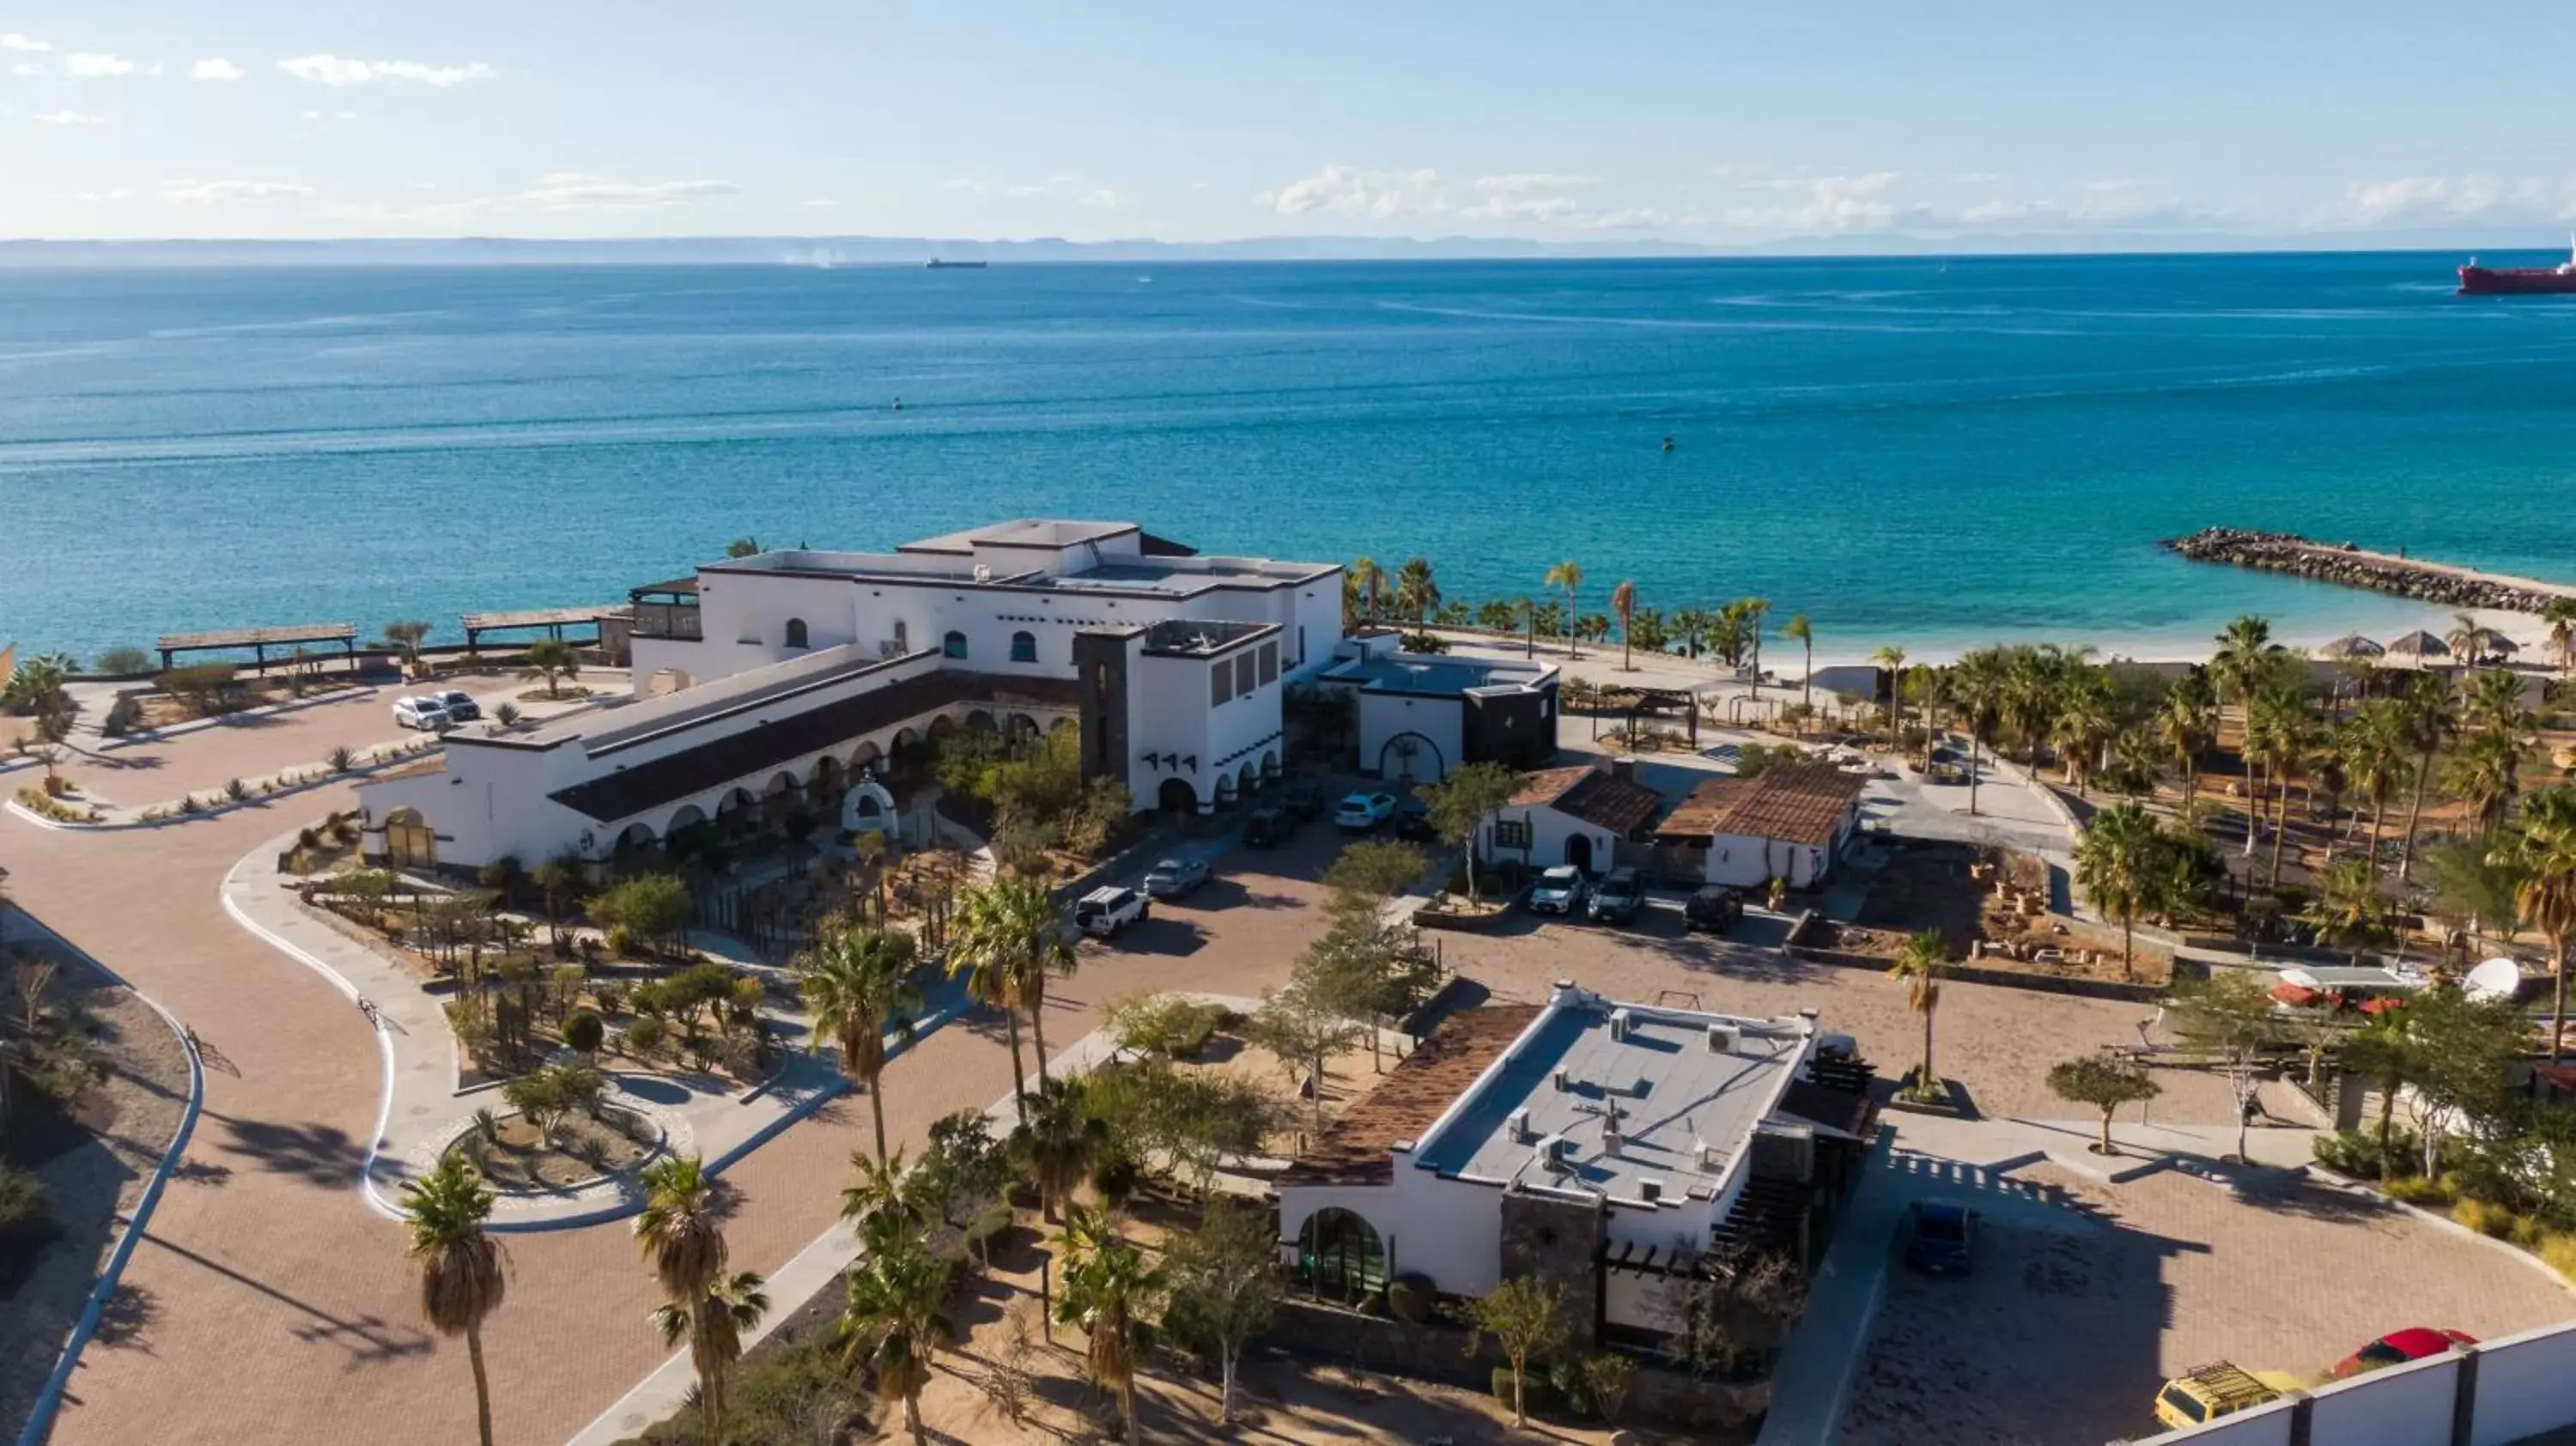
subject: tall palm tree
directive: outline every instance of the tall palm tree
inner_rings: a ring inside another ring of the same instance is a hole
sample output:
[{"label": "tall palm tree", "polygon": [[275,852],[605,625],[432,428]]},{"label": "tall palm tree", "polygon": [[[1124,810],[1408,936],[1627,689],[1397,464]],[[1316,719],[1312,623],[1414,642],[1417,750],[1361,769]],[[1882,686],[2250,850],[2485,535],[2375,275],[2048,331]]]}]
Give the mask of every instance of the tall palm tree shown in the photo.
[{"label": "tall palm tree", "polygon": [[2406,741],[2416,760],[2408,819],[2398,875],[2400,882],[2410,881],[2416,841],[2426,792],[2441,748],[2458,735],[2461,722],[2459,709],[2451,689],[2439,675],[2421,672],[2398,698]]},{"label": "tall palm tree", "polygon": [[2576,676],[2576,597],[2560,596],[2552,599],[2543,609],[2540,619],[2548,626],[2547,643],[2558,658],[2562,676]]},{"label": "tall palm tree", "polygon": [[1022,1118],[1007,1140],[1007,1149],[1039,1191],[1045,1217],[1051,1221],[1089,1173],[1108,1142],[1108,1126],[1091,1111],[1087,1090],[1081,1078],[1057,1078],[1044,1081],[1036,1092],[1028,1096]]},{"label": "tall palm tree", "polygon": [[708,1375],[705,1360],[721,1354],[722,1340],[711,1338],[700,1344],[696,1332],[721,1329],[707,1305],[727,1282],[728,1251],[715,1199],[713,1182],[698,1156],[672,1156],[647,1167],[639,1179],[646,1201],[632,1229],[667,1303],[653,1317],[671,1344],[678,1340],[662,1311],[677,1311],[680,1331],[691,1335],[692,1355],[699,1365],[702,1409],[707,1412],[707,1440],[721,1440],[722,1382]]},{"label": "tall palm tree", "polygon": [[504,1303],[508,1260],[503,1248],[484,1228],[495,1198],[472,1167],[452,1153],[403,1188],[401,1210],[408,1229],[407,1254],[417,1267],[423,1317],[441,1336],[464,1336],[474,1382],[481,1446],[494,1446],[491,1401],[481,1336],[482,1323]]},{"label": "tall palm tree", "polygon": [[1386,572],[1371,558],[1363,556],[1354,560],[1345,570],[1346,582],[1364,606],[1359,621],[1369,623],[1376,621],[1380,613],[1380,599],[1386,583]]},{"label": "tall palm tree", "polygon": [[770,1305],[763,1276],[747,1271],[716,1276],[695,1300],[668,1303],[655,1307],[650,1316],[667,1349],[687,1340],[697,1376],[705,1442],[723,1441],[729,1371],[743,1356],[743,1337],[765,1319]]},{"label": "tall palm tree", "polygon": [[2076,880],[2093,906],[2121,923],[2123,934],[2123,978],[2134,977],[2133,929],[2137,918],[2155,904],[2162,872],[2159,859],[2166,846],[2152,816],[2138,804],[2122,803],[2094,815],[2078,844]]},{"label": "tall palm tree", "polygon": [[2278,885],[2287,826],[2288,780],[2308,757],[2311,732],[2306,700],[2294,685],[2283,683],[2257,696],[2249,706],[2247,744],[2249,758],[2259,761],[2267,784],[2273,789],[2275,812],[2268,877],[2274,886]]},{"label": "tall palm tree", "polygon": [[1901,646],[1889,645],[1877,649],[1871,656],[1872,664],[1888,673],[1892,748],[1901,755],[1904,750],[1902,739],[1904,719],[1902,690],[1907,652]]},{"label": "tall palm tree", "polygon": [[2453,656],[2464,667],[2474,668],[2483,660],[2497,634],[2468,612],[2454,613],[2454,625],[2443,638]]},{"label": "tall palm tree", "polygon": [[2402,706],[2394,699],[2374,699],[2355,710],[2337,734],[2336,750],[2345,778],[2368,798],[2372,814],[2368,856],[2375,876],[2386,800],[2405,769],[2408,755],[2407,723]]},{"label": "tall palm tree", "polygon": [[1441,602],[1441,592],[1435,580],[1432,566],[1425,557],[1416,556],[1407,560],[1397,572],[1394,589],[1394,604],[1397,612],[1411,619],[1419,629]]},{"label": "tall palm tree", "polygon": [[1632,655],[1635,588],[1632,581],[1623,580],[1614,589],[1611,602],[1613,610],[1619,618],[1623,645],[1622,671],[1633,671]]},{"label": "tall palm tree", "polygon": [[1703,607],[1693,605],[1674,610],[1669,621],[1672,638],[1682,645],[1687,656],[1695,662],[1707,648],[1715,624],[1712,615]]},{"label": "tall palm tree", "polygon": [[2004,688],[2004,657],[1995,649],[1981,649],[1963,656],[1950,670],[1950,691],[1955,712],[1972,739],[1969,766],[1969,815],[1978,814],[1980,744],[1991,751],[2000,721]]},{"label": "tall palm tree", "polygon": [[1048,976],[1072,974],[1078,958],[1067,938],[1063,920],[1044,884],[1029,879],[1001,878],[972,889],[961,903],[957,936],[952,942],[952,970],[1001,972],[1000,993],[1004,1007],[1027,1011],[1031,1025],[1037,1074],[1042,1083],[1047,1078],[1048,1057],[1043,1025]]},{"label": "tall palm tree", "polygon": [[2217,701],[2206,674],[2196,669],[2180,677],[2168,691],[2155,716],[2154,725],[2158,737],[2173,754],[2182,777],[2181,817],[2187,824],[2192,817],[2198,760],[2215,739]]},{"label": "tall palm tree", "polygon": [[2052,743],[2058,748],[2069,780],[2075,784],[2080,797],[2087,796],[2087,785],[2117,727],[2110,676],[2094,669],[2071,672],[2063,684],[2058,709],[2052,725]]},{"label": "tall palm tree", "polygon": [[851,1158],[855,1181],[842,1190],[841,1218],[852,1223],[860,1240],[870,1242],[911,1235],[920,1222],[920,1212],[905,1193],[906,1164],[900,1147],[891,1154],[871,1158],[854,1152]]},{"label": "tall palm tree", "polygon": [[937,1352],[957,1337],[945,1310],[952,1268],[911,1235],[898,1235],[863,1253],[846,1277],[844,1310],[838,1324],[851,1363],[873,1371],[880,1393],[902,1399],[910,1435],[917,1444],[929,1439],[920,1407],[920,1393],[930,1380]]},{"label": "tall palm tree", "polygon": [[[1569,620],[1577,613],[1577,594],[1584,577],[1582,568],[1575,560],[1568,558],[1550,567],[1543,578],[1543,587],[1563,590],[1566,599],[1565,616]],[[1573,639],[1569,633],[1567,637],[1569,656],[1576,656]]]},{"label": "tall palm tree", "polygon": [[1784,627],[1782,636],[1802,644],[1803,656],[1801,710],[1812,711],[1812,661],[1813,627],[1807,614],[1800,612],[1792,615]]},{"label": "tall palm tree", "polygon": [[1917,1090],[1929,1090],[1936,1081],[1933,1054],[1933,1022],[1939,999],[1939,980],[1950,961],[1948,945],[1938,930],[1926,929],[1908,936],[1888,973],[1907,985],[1907,1012],[1922,1018],[1922,1063],[1917,1078]]},{"label": "tall palm tree", "polygon": [[1761,659],[1764,620],[1772,605],[1768,598],[1750,597],[1742,600],[1740,605],[1749,628],[1750,660],[1753,697],[1758,699],[1761,682]]},{"label": "tall palm tree", "polygon": [[2523,704],[2524,680],[2520,675],[2501,668],[2476,672],[2462,681],[2462,711],[2467,724],[2482,731],[2520,738],[2532,733],[2538,719]]},{"label": "tall palm tree", "polygon": [[2265,688],[2285,657],[2281,645],[2271,641],[2268,621],[2256,615],[2241,615],[2232,620],[2215,640],[2220,644],[2208,668],[2218,687],[2219,702],[2224,705],[2231,697],[2242,707]]},{"label": "tall palm tree", "polygon": [[922,993],[912,981],[915,949],[911,934],[861,927],[853,920],[836,916],[823,922],[798,984],[819,1036],[835,1043],[844,1075],[866,1087],[871,1102],[877,1155],[884,1160],[887,1146],[881,1082],[888,1058],[887,1032],[891,1023],[905,1039],[912,1033],[911,1016],[923,1007]]},{"label": "tall palm tree", "polygon": [[1136,1446],[1139,1440],[1135,1396],[1135,1375],[1154,1338],[1149,1318],[1168,1285],[1163,1268],[1148,1264],[1140,1248],[1118,1236],[1109,1215],[1096,1207],[1075,1206],[1059,1239],[1065,1255],[1064,1290],[1057,1319],[1080,1326],[1087,1334],[1086,1365],[1094,1385],[1114,1391],[1120,1403],[1126,1446]]},{"label": "tall palm tree", "polygon": [[2519,773],[2525,749],[2520,738],[2500,732],[2482,732],[2462,744],[2450,763],[2444,780],[2451,791],[2468,803],[2481,831],[2493,831],[2502,825],[2519,791]]},{"label": "tall palm tree", "polygon": [[2534,795],[2526,804],[2516,829],[2503,841],[2502,850],[2525,874],[2517,899],[2526,920],[2549,940],[2552,954],[2551,1060],[2562,1058],[2570,937],[2576,934],[2576,790],[2562,785]]}]

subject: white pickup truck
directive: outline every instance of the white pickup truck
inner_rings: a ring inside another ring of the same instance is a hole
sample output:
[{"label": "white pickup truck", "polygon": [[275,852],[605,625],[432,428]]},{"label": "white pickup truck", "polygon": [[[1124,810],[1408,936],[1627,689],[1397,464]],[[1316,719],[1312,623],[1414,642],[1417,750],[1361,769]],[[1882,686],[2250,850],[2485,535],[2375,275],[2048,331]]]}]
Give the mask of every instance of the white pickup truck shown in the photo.
[{"label": "white pickup truck", "polygon": [[1085,935],[1105,938],[1114,936],[1130,923],[1141,922],[1149,917],[1149,902],[1143,894],[1131,887],[1105,886],[1093,890],[1081,898],[1075,906],[1074,916],[1077,927]]}]

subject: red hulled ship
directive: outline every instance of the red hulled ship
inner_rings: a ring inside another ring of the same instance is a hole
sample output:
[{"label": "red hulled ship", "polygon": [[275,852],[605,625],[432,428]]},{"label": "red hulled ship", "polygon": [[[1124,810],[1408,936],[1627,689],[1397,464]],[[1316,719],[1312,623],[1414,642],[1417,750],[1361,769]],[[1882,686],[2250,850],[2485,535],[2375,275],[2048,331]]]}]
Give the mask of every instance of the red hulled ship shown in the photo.
[{"label": "red hulled ship", "polygon": [[2571,236],[2571,259],[2554,267],[2488,267],[2480,265],[2474,257],[2458,269],[2458,293],[2469,295],[2576,294],[2576,236]]}]

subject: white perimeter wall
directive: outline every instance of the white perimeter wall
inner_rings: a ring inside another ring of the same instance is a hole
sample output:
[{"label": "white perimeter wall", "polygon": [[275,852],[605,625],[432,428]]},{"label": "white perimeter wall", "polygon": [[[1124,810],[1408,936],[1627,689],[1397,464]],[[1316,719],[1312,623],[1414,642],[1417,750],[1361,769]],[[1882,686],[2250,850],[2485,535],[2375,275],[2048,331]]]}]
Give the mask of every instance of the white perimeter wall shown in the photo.
[{"label": "white perimeter wall", "polygon": [[1288,1243],[1286,1259],[1294,1263],[1294,1245],[1308,1216],[1333,1205],[1359,1214],[1377,1231],[1382,1245],[1391,1245],[1393,1270],[1400,1273],[1416,1272],[1429,1276],[1441,1292],[1481,1296],[1499,1285],[1500,1187],[1453,1180],[1413,1165],[1405,1154],[1396,1155],[1395,1182],[1386,1186],[1281,1186],[1281,1239]]},{"label": "white perimeter wall", "polygon": [[1410,764],[1415,782],[1436,783],[1462,760],[1464,704],[1460,699],[1381,694],[1363,690],[1357,693],[1357,726],[1361,771],[1376,774],[1384,760],[1386,772],[1382,775],[1392,781],[1400,765],[1383,751],[1388,741],[1409,731],[1423,735],[1433,745],[1420,750]]},{"label": "white perimeter wall", "polygon": [[1760,887],[1776,874],[1785,873],[1792,887],[1804,888],[1812,884],[1823,871],[1825,852],[1809,846],[1735,835],[1717,835],[1707,853],[1707,882],[1744,887]]},{"label": "white perimeter wall", "polygon": [[[2502,1446],[2576,1424],[2576,1322],[2567,1322],[2490,1341],[2478,1346],[2470,1446]],[[2314,1391],[2310,1438],[2314,1446],[2414,1446],[2448,1442],[2463,1355],[2456,1354],[2377,1371]],[[2185,1442],[2207,1446],[2288,1446],[2293,1405],[2284,1401],[2195,1429],[2148,1438],[2157,1445]]]}]

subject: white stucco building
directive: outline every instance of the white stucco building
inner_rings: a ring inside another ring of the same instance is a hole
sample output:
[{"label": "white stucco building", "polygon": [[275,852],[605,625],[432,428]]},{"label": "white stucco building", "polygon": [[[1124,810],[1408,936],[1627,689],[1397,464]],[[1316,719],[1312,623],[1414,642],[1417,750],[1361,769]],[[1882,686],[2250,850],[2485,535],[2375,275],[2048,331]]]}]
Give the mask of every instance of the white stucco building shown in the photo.
[{"label": "white stucco building", "polygon": [[1654,830],[1664,873],[1751,889],[1783,877],[1791,888],[1811,888],[1829,876],[1838,857],[1859,828],[1864,778],[1825,763],[1776,761],[1751,778],[1717,777],[1704,782]]},{"label": "white stucco building", "polygon": [[[568,851],[599,863],[703,821],[742,822],[840,792],[850,777],[944,724],[1027,731],[1079,725],[1084,776],[1124,781],[1138,809],[1213,810],[1277,775],[1284,764],[1280,688],[1329,666],[1340,638],[1340,566],[1203,556],[1125,523],[1018,520],[912,543],[886,555],[790,549],[702,565],[693,577],[635,589],[632,653],[636,701],[515,731],[451,733],[442,759],[359,785],[367,855],[414,867],[472,868],[507,855],[527,866]],[[849,807],[883,806],[873,790]]]},{"label": "white stucco building", "polygon": [[1615,866],[1620,843],[1643,843],[1652,838],[1652,823],[1665,807],[1662,795],[1635,781],[1633,760],[1620,759],[1606,766],[1582,765],[1542,770],[1525,776],[1519,793],[1487,819],[1480,842],[1480,857],[1517,857],[1536,870],[1568,863],[1596,874]]},{"label": "white stucco building", "polygon": [[1441,1294],[1481,1296],[1507,1277],[1538,1275],[1579,1291],[1568,1314],[1611,1330],[1653,1335],[1673,1330],[1667,1281],[1742,1228],[1751,1207],[1786,1197],[1804,1207],[1838,1171],[1818,1168],[1820,1138],[1856,1157],[1871,1118],[1865,1067],[1849,1064],[1849,1040],[1821,1035],[1815,1013],[1760,1019],[1613,1001],[1561,980],[1545,1007],[1491,1006],[1448,1020],[1277,1180],[1284,1259],[1312,1289],[1364,1295],[1396,1274],[1424,1274]]},{"label": "white stucco building", "polygon": [[1343,659],[1318,673],[1317,682],[1352,692],[1360,769],[1391,781],[1438,782],[1462,762],[1492,761],[1523,769],[1539,766],[1555,753],[1559,710],[1559,673],[1555,664],[1400,652],[1398,635],[1381,631],[1346,641]]}]

